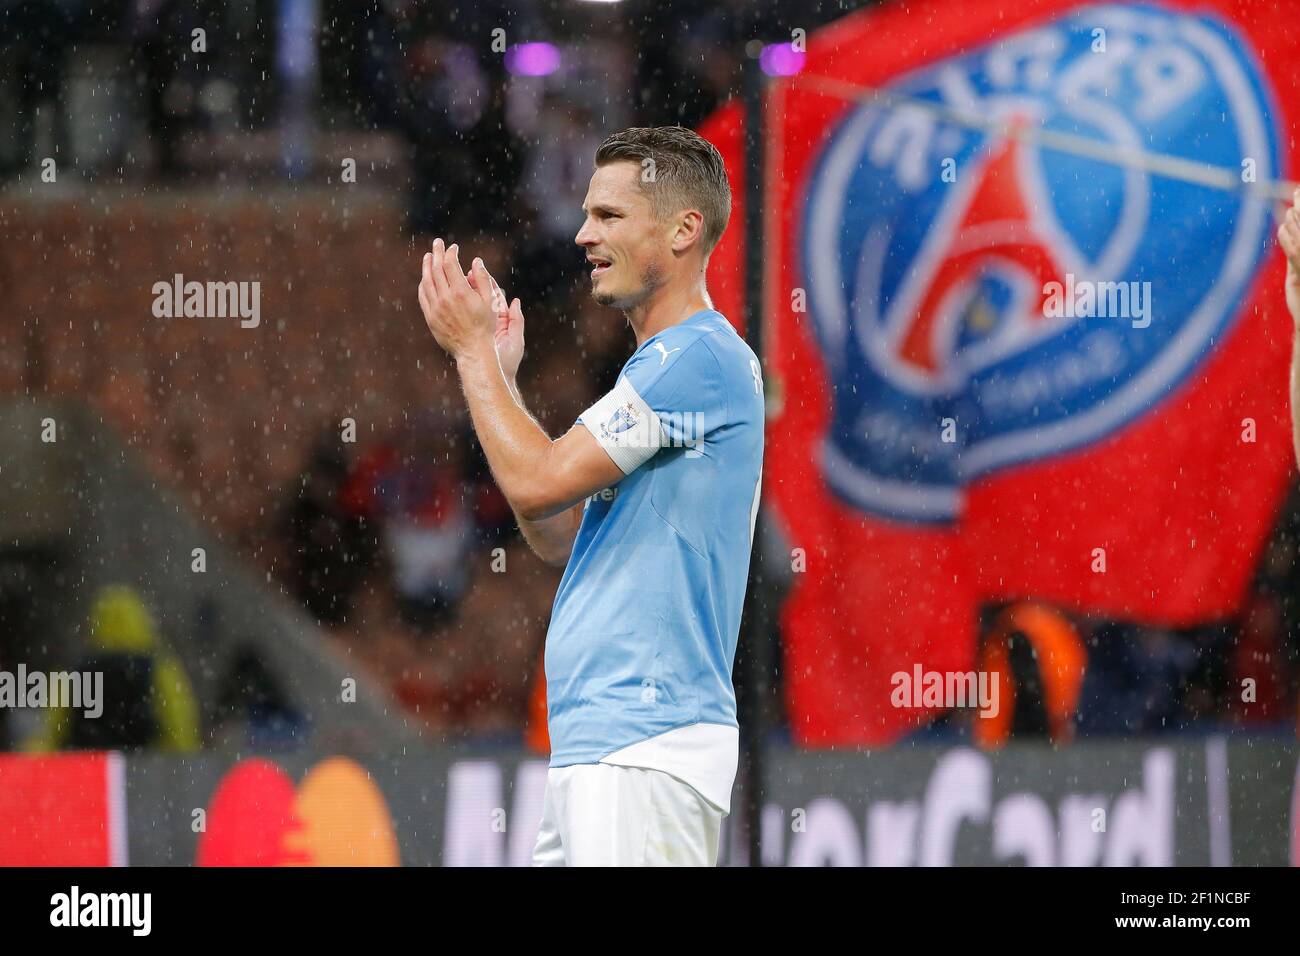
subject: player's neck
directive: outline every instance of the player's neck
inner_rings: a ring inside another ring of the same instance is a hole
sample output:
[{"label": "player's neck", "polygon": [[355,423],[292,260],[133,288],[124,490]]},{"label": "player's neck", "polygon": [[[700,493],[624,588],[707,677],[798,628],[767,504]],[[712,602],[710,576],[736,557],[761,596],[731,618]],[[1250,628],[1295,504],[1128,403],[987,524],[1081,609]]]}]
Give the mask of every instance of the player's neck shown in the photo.
[{"label": "player's neck", "polygon": [[652,299],[626,314],[636,338],[638,348],[650,338],[667,328],[680,323],[698,312],[713,308],[712,303],[702,278],[688,288],[676,290],[668,288],[661,289]]}]

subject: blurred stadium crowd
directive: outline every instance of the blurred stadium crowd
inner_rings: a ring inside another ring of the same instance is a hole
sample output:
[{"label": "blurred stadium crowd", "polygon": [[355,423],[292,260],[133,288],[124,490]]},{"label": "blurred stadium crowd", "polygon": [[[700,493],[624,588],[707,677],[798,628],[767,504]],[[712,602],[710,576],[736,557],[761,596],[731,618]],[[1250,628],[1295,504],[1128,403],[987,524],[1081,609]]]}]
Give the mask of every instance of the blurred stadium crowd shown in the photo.
[{"label": "blurred stadium crowd", "polygon": [[[619,125],[694,124],[736,90],[743,38],[754,34],[755,5],[631,2],[612,17],[599,4],[482,2],[467,19],[450,16],[450,4],[309,2],[0,0],[0,115],[7,243],[0,255],[5,298],[23,314],[49,306],[40,322],[2,324],[0,392],[84,398],[138,450],[158,479],[293,597],[335,643],[365,661],[426,724],[449,739],[515,740],[525,731],[539,747],[540,653],[558,576],[528,552],[474,442],[454,380],[414,308],[415,264],[435,230],[480,255],[528,315],[529,347],[520,388],[543,424],[555,435],[610,385],[634,343],[628,328],[584,294],[584,261],[572,242],[596,144]],[[1007,738],[1178,732],[1247,722],[1295,731],[1300,664],[1300,498],[1293,494],[1240,618],[1184,632],[1087,619],[1031,603],[986,610],[981,665],[1009,670],[1017,685],[1015,706],[975,735],[988,746]],[[262,281],[265,318],[256,337],[233,321],[157,322],[148,310],[152,282],[178,274]],[[127,592],[103,595],[87,633],[111,652],[114,640],[166,650]],[[47,155],[72,159],[59,181],[134,188],[134,196],[87,204],[62,191],[35,199],[38,162]],[[183,676],[158,697],[154,741],[177,750],[197,747],[200,736],[175,700]],[[512,38],[551,38],[513,59],[485,55],[498,25]],[[358,159],[357,189],[340,205],[335,181],[341,158]],[[955,715],[920,733],[929,738],[970,736],[968,721]],[[789,30],[782,3],[761,5],[768,30]],[[1257,680],[1257,704],[1240,707],[1242,676]],[[208,56],[191,53],[192,30],[206,29]],[[355,421],[356,442],[340,440],[345,420]],[[809,30],[836,11],[801,18]],[[552,54],[566,67],[545,76]],[[54,729],[38,745],[60,745]]]}]

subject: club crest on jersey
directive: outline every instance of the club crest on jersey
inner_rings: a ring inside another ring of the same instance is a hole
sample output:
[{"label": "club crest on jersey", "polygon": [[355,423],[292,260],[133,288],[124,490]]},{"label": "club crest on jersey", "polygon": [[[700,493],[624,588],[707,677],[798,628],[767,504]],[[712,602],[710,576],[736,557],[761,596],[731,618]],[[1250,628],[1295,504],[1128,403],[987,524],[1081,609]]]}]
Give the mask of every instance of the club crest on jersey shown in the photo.
[{"label": "club crest on jersey", "polygon": [[[1095,443],[1147,413],[1191,376],[1230,331],[1272,232],[1268,202],[1247,190],[1200,185],[1127,164],[1106,162],[1001,130],[991,133],[911,103],[856,103],[832,120],[808,178],[795,244],[799,280],[807,290],[809,316],[831,388],[832,416],[819,458],[827,483],[840,498],[857,508],[903,520],[945,522],[960,516],[965,486],[977,477]],[[1104,148],[1160,154],[1240,173],[1248,159],[1257,181],[1280,175],[1274,99],[1251,53],[1230,27],[1217,19],[1133,4],[1089,6],[903,75],[889,85],[890,92],[1003,124],[1090,140]],[[1060,298],[1080,288],[1095,298],[1087,309]],[[1142,313],[1115,316],[1105,306],[1121,306],[1120,293]]]},{"label": "club crest on jersey", "polygon": [[635,426],[639,420],[637,412],[633,404],[629,402],[619,407],[601,427],[602,435],[607,438],[627,431]]}]

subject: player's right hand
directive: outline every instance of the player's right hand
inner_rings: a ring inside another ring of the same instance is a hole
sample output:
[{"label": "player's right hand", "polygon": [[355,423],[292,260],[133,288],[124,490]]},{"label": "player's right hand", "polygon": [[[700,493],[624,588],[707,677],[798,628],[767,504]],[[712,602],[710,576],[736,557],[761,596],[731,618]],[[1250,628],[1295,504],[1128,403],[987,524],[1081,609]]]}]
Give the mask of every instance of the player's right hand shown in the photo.
[{"label": "player's right hand", "polygon": [[511,382],[515,381],[524,352],[524,319],[519,298],[509,301],[497,282],[484,265],[483,270],[490,280],[492,288],[492,300],[497,319],[494,341],[503,372]]},{"label": "player's right hand", "polygon": [[1287,258],[1286,299],[1293,321],[1300,327],[1300,188],[1293,194],[1293,205],[1285,214],[1277,234],[1278,240]]}]

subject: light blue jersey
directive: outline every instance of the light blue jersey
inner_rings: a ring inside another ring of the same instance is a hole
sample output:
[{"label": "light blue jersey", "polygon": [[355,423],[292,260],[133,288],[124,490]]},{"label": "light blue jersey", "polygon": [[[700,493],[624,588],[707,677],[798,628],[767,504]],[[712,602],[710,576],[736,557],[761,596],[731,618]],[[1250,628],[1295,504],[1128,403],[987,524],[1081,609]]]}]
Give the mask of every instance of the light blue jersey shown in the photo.
[{"label": "light blue jersey", "polygon": [[573,549],[555,599],[545,651],[552,768],[596,761],[629,745],[694,724],[737,725],[732,676],[761,478],[764,420],[761,369],[752,351],[720,313],[706,309],[646,340],[625,364],[614,389],[579,417],[627,477],[588,499]]}]

